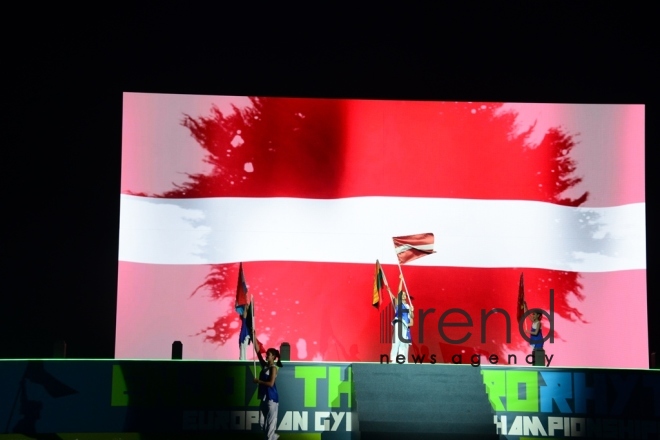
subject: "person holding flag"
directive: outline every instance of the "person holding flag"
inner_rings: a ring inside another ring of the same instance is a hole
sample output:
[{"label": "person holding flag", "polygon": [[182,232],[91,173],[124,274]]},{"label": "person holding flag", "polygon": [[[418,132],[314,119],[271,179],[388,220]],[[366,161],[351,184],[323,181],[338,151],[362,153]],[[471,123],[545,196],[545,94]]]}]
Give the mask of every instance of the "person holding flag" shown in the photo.
[{"label": "person holding flag", "polygon": [[392,323],[393,327],[392,342],[392,347],[390,355],[390,361],[400,363],[397,358],[401,356],[405,357],[402,363],[409,363],[408,356],[409,348],[412,343],[410,328],[414,323],[414,312],[411,306],[410,298],[403,287],[403,277],[401,277],[398,296],[394,298],[395,314]]},{"label": "person holding flag", "polygon": [[414,323],[414,308],[402,273],[401,265],[434,253],[434,243],[435,239],[433,233],[423,233],[411,235],[392,237],[395,253],[397,257],[400,274],[400,281],[398,297],[393,299],[393,304],[395,308],[395,314],[392,323],[393,327],[392,346],[390,357],[391,362],[398,362],[397,357],[401,356],[405,357],[403,363],[408,363],[408,355],[409,349],[412,344],[410,328]]},{"label": "person holding flag", "polygon": [[[251,335],[254,342],[254,350],[257,354],[261,368],[261,372],[256,377],[257,367],[255,360],[254,371],[255,375],[253,382],[259,385],[257,392],[257,397],[259,400],[259,424],[264,433],[267,440],[276,440],[280,437],[274,432],[277,427],[277,414],[280,403],[280,399],[275,382],[277,378],[277,373],[282,366],[282,362],[280,359],[280,352],[276,348],[272,347],[265,351],[261,343],[257,337],[257,333],[254,326],[250,326]],[[262,353],[266,354],[265,360]]]},{"label": "person holding flag", "polygon": [[[261,371],[258,377],[254,377],[253,382],[258,385],[257,396],[260,403],[260,409],[259,422],[267,440],[275,440],[280,437],[275,432],[277,425],[278,418],[279,396],[276,384],[276,380],[279,368],[282,368],[282,364],[279,351],[275,348],[270,347],[266,352],[266,358],[263,357],[260,350],[255,350],[259,359]],[[260,346],[255,334],[252,334],[257,343]],[[256,366],[254,371],[256,372]]]},{"label": "person holding flag", "polygon": [[[253,331],[253,316],[254,312],[253,303],[248,295],[248,290],[242,266],[240,262],[238,281],[235,304],[235,311],[239,314],[241,322],[241,327],[238,340],[239,346],[239,360],[246,360],[247,348],[249,344],[253,341],[252,335]],[[260,346],[258,350],[262,350]]]}]

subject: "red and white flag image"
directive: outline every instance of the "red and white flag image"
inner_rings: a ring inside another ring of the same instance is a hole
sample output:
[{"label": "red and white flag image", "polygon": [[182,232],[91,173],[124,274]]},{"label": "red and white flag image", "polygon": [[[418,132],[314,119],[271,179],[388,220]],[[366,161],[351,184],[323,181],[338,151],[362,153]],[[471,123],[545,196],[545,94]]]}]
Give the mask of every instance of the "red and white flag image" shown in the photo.
[{"label": "red and white flag image", "polygon": [[[238,359],[239,317],[234,309],[240,261],[249,269],[249,293],[258,306],[255,325],[266,348],[291,343],[291,360],[376,361],[391,349],[379,337],[380,318],[363,296],[374,289],[374,261],[379,260],[384,275],[396,276],[398,262],[406,263],[406,282],[415,286],[415,309],[418,316],[413,331],[411,352],[447,362],[459,351],[467,363],[471,352],[496,354],[503,363],[514,353],[520,366],[529,347],[517,333],[517,305],[511,294],[524,271],[525,300],[530,308],[542,308],[554,317],[554,341],[543,346],[555,366],[647,367],[645,192],[644,173],[644,105],[531,104],[393,101],[174,95],[125,93],[123,107],[122,164],[116,346],[116,358],[169,358],[172,341],[182,340],[187,357],[198,359]],[[439,244],[429,248],[431,235],[421,234],[421,242],[401,242],[410,247],[397,254],[391,238],[418,231],[433,231]],[[438,326],[442,313],[453,308],[466,313],[446,316],[445,323],[472,323],[468,326]],[[543,317],[544,335],[549,331],[549,320]]]},{"label": "red and white flag image", "polygon": [[424,256],[434,253],[434,235],[431,233],[422,233],[424,234],[419,234],[404,236],[393,237],[395,252],[400,263],[403,264]]}]

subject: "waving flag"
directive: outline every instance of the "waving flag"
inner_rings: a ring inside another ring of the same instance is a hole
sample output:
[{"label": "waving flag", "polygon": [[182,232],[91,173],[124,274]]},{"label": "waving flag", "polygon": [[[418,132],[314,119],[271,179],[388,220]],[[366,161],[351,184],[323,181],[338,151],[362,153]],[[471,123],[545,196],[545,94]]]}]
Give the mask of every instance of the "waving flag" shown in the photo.
[{"label": "waving flag", "polygon": [[[424,348],[450,360],[456,347],[437,332],[442,312],[458,307],[472,318],[474,332],[461,346],[481,349],[505,359],[507,353],[526,353],[528,346],[518,337],[507,343],[505,320],[490,316],[482,344],[482,310],[501,309],[509,314],[512,334],[518,310],[510,291],[525,271],[525,295],[550,314],[550,288],[555,292],[553,307],[557,343],[544,346],[562,366],[647,367],[644,105],[525,104],[227,97],[125,93],[124,98],[116,358],[169,358],[171,341],[185,339],[186,353],[197,359],[236,359],[238,354],[235,310],[239,262],[250,264],[250,295],[260,304],[256,324],[261,342],[272,348],[289,341],[294,361],[376,361],[390,350],[372,337],[380,319],[361,298],[374,286],[374,259],[388,272],[388,266],[406,263],[406,284],[414,286],[415,308],[435,311],[424,316]],[[432,233],[400,237],[409,231],[442,231],[441,246],[433,247]],[[465,335],[465,328],[447,326],[445,334],[457,341]],[[392,237],[402,238],[399,253],[392,253]],[[413,261],[436,250],[433,256]]]},{"label": "waving flag", "polygon": [[[239,266],[239,272],[237,286],[236,291],[235,306],[238,312],[240,307],[246,307],[250,302],[248,296],[248,288],[246,283],[242,265],[242,261]],[[238,313],[242,314],[242,310]]]},{"label": "waving flag", "polygon": [[434,253],[434,235],[431,233],[423,233],[414,235],[393,237],[393,240],[396,254],[401,265],[427,255]]},{"label": "waving flag", "polygon": [[372,304],[375,308],[379,308],[382,301],[382,295],[381,293],[384,288],[387,287],[387,282],[386,278],[379,261],[377,259],[376,263],[372,299]]}]

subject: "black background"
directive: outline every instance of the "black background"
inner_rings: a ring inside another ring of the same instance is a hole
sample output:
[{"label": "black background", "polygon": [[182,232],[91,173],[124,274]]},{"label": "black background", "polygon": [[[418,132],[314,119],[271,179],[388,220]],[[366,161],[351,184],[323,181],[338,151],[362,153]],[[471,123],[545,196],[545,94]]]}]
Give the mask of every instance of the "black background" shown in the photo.
[{"label": "black background", "polygon": [[612,6],[587,2],[535,2],[503,5],[474,3],[386,10],[319,6],[286,10],[264,6],[210,8],[189,3],[171,6],[96,6],[92,9],[41,7],[7,13],[2,66],[6,99],[3,121],[3,289],[0,311],[2,334],[0,358],[52,358],[54,340],[66,339],[68,358],[113,358],[114,352],[120,185],[122,92],[128,91],[165,93],[530,102],[606,103],[646,103],[647,249],[650,350],[658,351],[658,259],[655,209],[660,202],[654,190],[654,150],[658,143],[657,59],[656,28],[650,9]]}]

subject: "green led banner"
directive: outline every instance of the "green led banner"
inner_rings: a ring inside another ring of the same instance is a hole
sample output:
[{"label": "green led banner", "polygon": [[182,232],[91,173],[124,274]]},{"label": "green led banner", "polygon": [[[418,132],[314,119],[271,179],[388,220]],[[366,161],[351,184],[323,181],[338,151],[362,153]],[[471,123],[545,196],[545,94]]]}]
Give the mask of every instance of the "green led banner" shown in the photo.
[{"label": "green led banner", "polygon": [[[253,382],[254,364],[250,362],[135,361],[5,361],[1,363],[3,391],[0,407],[6,416],[2,432],[30,434],[53,433],[138,433],[200,435],[222,432],[244,438],[243,434],[260,433],[257,387]],[[280,398],[277,432],[314,434],[311,438],[320,438],[320,433],[326,433],[323,438],[350,439],[357,426],[351,369],[350,364],[288,364],[279,370],[276,384]]]},{"label": "green led banner", "polygon": [[584,437],[591,438],[657,438],[660,413],[660,375],[655,371],[625,370],[577,369],[488,368],[481,371],[491,405],[496,413],[494,420],[497,431],[503,439]]},{"label": "green led banner", "polygon": [[[660,376],[656,370],[631,370],[451,365],[397,365],[291,362],[280,368],[276,382],[280,399],[277,427],[281,439],[356,439],[368,423],[359,417],[369,412],[379,414],[382,408],[369,408],[356,392],[361,381],[377,383],[377,394],[396,388],[397,371],[416,376],[418,370],[428,384],[412,391],[419,401],[402,410],[406,418],[419,420],[420,404],[424,406],[422,413],[438,413],[430,423],[438,423],[442,415],[441,403],[449,400],[473,416],[480,404],[479,396],[465,397],[460,391],[449,398],[440,389],[429,396],[429,383],[449,380],[449,389],[457,372],[474,371],[477,395],[482,391],[485,408],[485,429],[506,439],[583,437],[590,438],[657,438],[660,415]],[[2,419],[0,438],[14,440],[44,438],[75,440],[91,439],[114,440],[153,439],[260,438],[259,403],[253,379],[255,364],[240,361],[56,360],[43,361],[9,360],[0,362],[0,412]],[[357,378],[358,365],[377,370]],[[381,375],[389,379],[378,384]],[[487,401],[492,411],[490,420]]]}]

